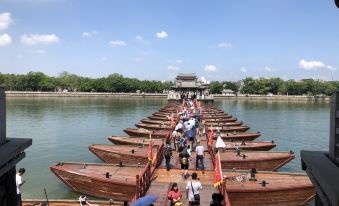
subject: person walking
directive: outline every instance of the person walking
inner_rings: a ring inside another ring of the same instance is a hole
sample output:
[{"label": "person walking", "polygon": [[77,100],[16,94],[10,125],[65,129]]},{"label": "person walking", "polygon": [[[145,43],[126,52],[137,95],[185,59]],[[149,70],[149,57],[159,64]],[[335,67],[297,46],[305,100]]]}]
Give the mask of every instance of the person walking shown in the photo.
[{"label": "person walking", "polygon": [[172,149],[169,142],[167,142],[165,147],[164,148],[164,155],[166,162],[166,166],[168,172],[170,169],[170,161],[172,154]]},{"label": "person walking", "polygon": [[199,162],[200,160],[201,165],[201,169],[203,172],[204,174],[204,145],[203,147],[200,143],[200,140],[197,140],[197,145],[195,150],[196,152],[196,170],[198,170]]},{"label": "person walking", "polygon": [[180,163],[181,163],[182,176],[185,180],[187,177],[187,173],[189,166],[189,160],[190,156],[187,152],[187,149],[183,149],[179,154]]},{"label": "person walking", "polygon": [[198,181],[198,177],[197,173],[193,172],[191,176],[192,177],[192,181],[189,181],[186,186],[186,198],[188,198],[189,202],[189,206],[199,206],[200,204],[200,197],[199,190],[201,190],[203,189],[201,184],[199,180]]},{"label": "person walking", "polygon": [[26,181],[22,180],[22,176],[25,172],[25,169],[24,168],[20,168],[17,173],[16,176],[16,181],[17,197],[17,206],[22,206],[21,188],[21,187],[25,182]]}]

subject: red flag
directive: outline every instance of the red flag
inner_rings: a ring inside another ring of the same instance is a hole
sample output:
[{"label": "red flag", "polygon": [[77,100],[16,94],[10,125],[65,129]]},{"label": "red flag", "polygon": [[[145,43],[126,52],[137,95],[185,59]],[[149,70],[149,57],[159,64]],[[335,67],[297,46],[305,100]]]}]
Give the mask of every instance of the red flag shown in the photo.
[{"label": "red flag", "polygon": [[209,140],[208,144],[211,145],[212,145],[213,139],[213,128],[211,124],[211,126],[210,129],[211,127],[210,131]]},{"label": "red flag", "polygon": [[221,185],[223,181],[222,171],[221,166],[220,160],[220,156],[219,151],[215,156],[215,174],[214,187],[217,187]]}]

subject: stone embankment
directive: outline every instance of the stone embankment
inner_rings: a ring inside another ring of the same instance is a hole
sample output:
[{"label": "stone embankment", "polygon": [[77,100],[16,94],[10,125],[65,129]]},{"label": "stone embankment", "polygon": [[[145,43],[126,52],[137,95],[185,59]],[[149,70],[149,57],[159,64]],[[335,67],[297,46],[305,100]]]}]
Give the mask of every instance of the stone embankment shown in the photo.
[{"label": "stone embankment", "polygon": [[330,101],[330,97],[328,96],[308,96],[288,95],[274,95],[270,96],[264,95],[239,95],[235,96],[219,95],[214,95],[213,94],[214,100],[221,99],[239,99],[258,100],[273,100],[271,101],[278,100],[282,100],[301,101]]},{"label": "stone embankment", "polygon": [[155,93],[144,93],[146,94],[140,93],[107,93],[87,92],[31,92],[11,91],[6,91],[6,96],[9,97],[108,97],[129,98],[141,98],[145,97],[150,98],[167,98],[167,94]]},{"label": "stone embankment", "polygon": [[[167,98],[168,94],[158,93],[108,93],[86,92],[33,92],[11,91],[6,91],[6,96],[9,97],[106,97],[129,98]],[[260,100],[287,100],[296,101],[294,100],[301,101],[330,101],[330,96],[307,96],[285,95],[274,95],[270,96],[264,95],[243,95],[231,96],[214,94],[213,96],[215,100],[220,99],[237,99]]]}]

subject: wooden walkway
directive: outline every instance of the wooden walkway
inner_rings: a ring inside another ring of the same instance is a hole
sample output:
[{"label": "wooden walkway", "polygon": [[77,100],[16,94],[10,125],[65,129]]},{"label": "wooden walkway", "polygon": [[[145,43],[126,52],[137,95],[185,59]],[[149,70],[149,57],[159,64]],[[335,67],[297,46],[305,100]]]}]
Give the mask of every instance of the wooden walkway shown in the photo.
[{"label": "wooden walkway", "polygon": [[[173,183],[177,183],[182,195],[181,201],[185,204],[182,205],[188,205],[188,200],[186,197],[186,188],[187,184],[192,180],[190,176],[185,180],[182,176],[182,172],[180,168],[180,162],[178,157],[179,153],[173,150],[171,161],[171,167],[170,171],[167,171],[165,162],[165,158],[162,162],[159,168],[154,173],[151,185],[146,194],[147,195],[157,195],[159,198],[155,204],[155,205],[160,206],[169,206],[169,201],[167,195],[170,190]],[[204,161],[205,169],[205,173],[199,170],[195,170],[195,166],[196,156],[195,152],[192,152],[191,159],[189,166],[188,174],[190,175],[195,171],[198,175],[199,181],[201,182],[203,189],[199,191],[201,198],[201,205],[209,205],[210,203],[212,194],[219,191],[213,186],[214,182],[214,167],[210,155],[206,151]],[[203,145],[206,146],[205,150],[207,150],[207,146]]]}]

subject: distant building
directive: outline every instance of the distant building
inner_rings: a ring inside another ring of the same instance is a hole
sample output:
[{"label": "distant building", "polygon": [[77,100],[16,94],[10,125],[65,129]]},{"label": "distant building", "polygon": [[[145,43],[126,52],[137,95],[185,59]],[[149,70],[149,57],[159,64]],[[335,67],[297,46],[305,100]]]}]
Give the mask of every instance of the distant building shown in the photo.
[{"label": "distant building", "polygon": [[235,92],[233,90],[227,89],[223,89],[222,91],[222,95],[229,96],[235,96]]},{"label": "distant building", "polygon": [[172,91],[169,91],[168,99],[171,100],[178,100],[184,98],[195,98],[201,100],[213,99],[213,98],[209,93],[208,89],[204,86],[202,81],[199,81],[195,73],[187,74],[179,73],[176,77],[175,81],[174,82],[174,86],[171,87]]}]

